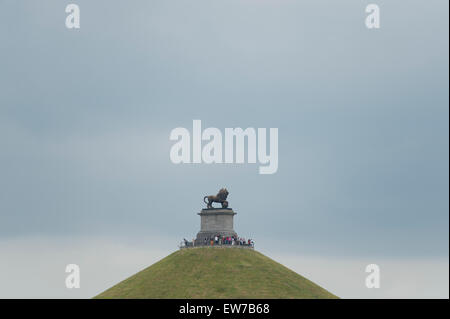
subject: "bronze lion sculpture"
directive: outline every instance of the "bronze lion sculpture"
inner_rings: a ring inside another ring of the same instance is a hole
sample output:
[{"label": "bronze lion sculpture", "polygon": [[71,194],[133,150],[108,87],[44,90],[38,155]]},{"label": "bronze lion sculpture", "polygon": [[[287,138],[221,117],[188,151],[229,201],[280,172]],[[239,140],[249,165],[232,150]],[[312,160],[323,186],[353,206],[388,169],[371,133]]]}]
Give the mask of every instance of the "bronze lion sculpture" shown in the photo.
[{"label": "bronze lion sculpture", "polygon": [[[216,202],[217,203],[221,203],[223,209],[228,207],[228,203],[226,200],[229,193],[226,188],[223,188],[219,190],[218,194],[214,196],[215,195],[206,196],[204,197],[204,201],[207,205],[207,208],[213,208],[212,203]],[[208,201],[205,200],[207,199]]]}]

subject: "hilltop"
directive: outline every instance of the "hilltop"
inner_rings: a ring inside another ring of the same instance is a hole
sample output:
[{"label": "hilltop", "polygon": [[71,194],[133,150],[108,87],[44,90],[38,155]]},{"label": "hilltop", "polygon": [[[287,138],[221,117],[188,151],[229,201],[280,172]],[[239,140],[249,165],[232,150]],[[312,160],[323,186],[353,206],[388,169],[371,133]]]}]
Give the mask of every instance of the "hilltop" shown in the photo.
[{"label": "hilltop", "polygon": [[96,298],[234,298],[338,298],[326,290],[300,275],[258,252],[251,249],[212,247],[181,249],[96,296]]}]

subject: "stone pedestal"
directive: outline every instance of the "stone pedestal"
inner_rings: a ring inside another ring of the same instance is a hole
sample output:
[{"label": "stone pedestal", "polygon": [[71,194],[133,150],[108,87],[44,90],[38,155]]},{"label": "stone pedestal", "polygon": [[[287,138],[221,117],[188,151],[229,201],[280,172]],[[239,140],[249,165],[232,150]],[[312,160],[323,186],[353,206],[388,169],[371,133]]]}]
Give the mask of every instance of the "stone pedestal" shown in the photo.
[{"label": "stone pedestal", "polygon": [[209,244],[210,239],[217,235],[226,236],[237,236],[237,234],[234,230],[233,225],[233,218],[236,213],[230,208],[212,208],[210,209],[204,209],[198,214],[201,218],[201,228],[197,235],[196,240],[196,245],[202,245],[206,243]]}]

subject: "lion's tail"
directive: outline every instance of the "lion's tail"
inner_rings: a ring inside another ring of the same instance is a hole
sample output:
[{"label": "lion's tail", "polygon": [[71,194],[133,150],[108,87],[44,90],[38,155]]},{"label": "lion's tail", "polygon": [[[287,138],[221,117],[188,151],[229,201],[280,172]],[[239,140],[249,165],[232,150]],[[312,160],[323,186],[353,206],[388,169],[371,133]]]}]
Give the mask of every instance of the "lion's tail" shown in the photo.
[{"label": "lion's tail", "polygon": [[204,197],[204,201],[207,205],[208,203],[205,199],[209,197],[207,196]]}]

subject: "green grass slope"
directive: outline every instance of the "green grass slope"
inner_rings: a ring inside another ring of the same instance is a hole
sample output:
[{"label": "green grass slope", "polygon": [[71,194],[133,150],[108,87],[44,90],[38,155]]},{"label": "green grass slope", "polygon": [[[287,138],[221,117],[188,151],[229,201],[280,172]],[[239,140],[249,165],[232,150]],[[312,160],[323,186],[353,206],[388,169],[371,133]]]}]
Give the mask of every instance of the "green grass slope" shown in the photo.
[{"label": "green grass slope", "polygon": [[209,247],[203,248],[183,249],[175,252],[156,263],[123,281],[102,293],[94,298],[234,298],[338,298],[329,292],[291,270],[256,251],[248,249]]}]

